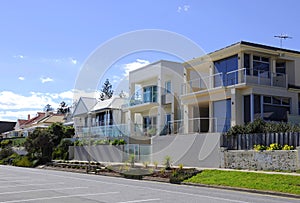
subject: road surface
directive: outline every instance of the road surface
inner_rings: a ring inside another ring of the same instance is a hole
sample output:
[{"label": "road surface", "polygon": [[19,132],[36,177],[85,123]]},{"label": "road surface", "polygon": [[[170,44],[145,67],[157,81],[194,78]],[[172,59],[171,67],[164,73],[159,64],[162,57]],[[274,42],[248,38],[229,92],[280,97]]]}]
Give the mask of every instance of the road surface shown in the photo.
[{"label": "road surface", "polygon": [[146,181],[131,180],[122,178],[108,177],[96,175],[74,173],[41,169],[21,168],[9,166],[0,166],[0,203],[34,202],[52,203],[56,202],[77,203],[89,203],[93,202],[108,203],[152,203],[156,202],[171,203],[184,202],[215,203],[219,202],[226,203],[245,203],[249,202],[266,203],[298,203],[299,199],[288,198],[227,190],[197,187]]}]

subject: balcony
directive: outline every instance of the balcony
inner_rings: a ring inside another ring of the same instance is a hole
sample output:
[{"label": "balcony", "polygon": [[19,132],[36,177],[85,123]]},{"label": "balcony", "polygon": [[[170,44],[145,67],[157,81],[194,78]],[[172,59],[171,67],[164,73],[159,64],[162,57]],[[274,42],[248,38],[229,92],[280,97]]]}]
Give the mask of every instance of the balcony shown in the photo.
[{"label": "balcony", "polygon": [[127,124],[121,124],[117,125],[112,125],[98,126],[94,126],[90,128],[89,127],[85,127],[81,128],[81,132],[83,133],[83,136],[89,136],[89,134],[93,137],[117,137],[130,136],[129,127]]},{"label": "balcony", "polygon": [[140,108],[138,107],[147,108],[147,106],[152,107],[158,105],[158,95],[156,90],[157,88],[156,86],[152,86],[151,89],[143,92],[142,96],[138,96],[132,97],[132,98],[129,102],[129,108],[131,107]]},{"label": "balcony", "polygon": [[225,73],[219,73],[201,78],[195,79],[182,84],[182,95],[185,95],[198,92],[212,90],[216,88],[225,87],[229,86],[242,84],[247,85],[259,85],[277,87],[287,88],[287,75],[279,73],[273,73],[268,71],[264,71],[252,70],[243,68],[238,70],[232,71]]}]

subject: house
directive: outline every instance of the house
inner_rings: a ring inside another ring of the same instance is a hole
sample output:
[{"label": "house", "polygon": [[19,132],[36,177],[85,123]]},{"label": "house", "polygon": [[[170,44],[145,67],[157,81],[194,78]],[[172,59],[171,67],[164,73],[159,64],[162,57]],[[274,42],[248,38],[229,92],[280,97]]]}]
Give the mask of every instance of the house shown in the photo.
[{"label": "house", "polygon": [[144,135],[148,136],[169,134],[174,132],[171,125],[173,121],[181,118],[180,105],[179,99],[181,92],[181,86],[184,69],[181,63],[162,60],[130,72],[129,75],[129,88],[130,100],[127,108],[129,112],[130,124],[130,129],[131,135],[137,136]]},{"label": "house", "polygon": [[75,106],[72,117],[73,117],[74,126],[75,130],[75,136],[78,137],[82,137],[83,135],[82,129],[85,128],[87,128],[89,126],[88,119],[88,114],[93,107],[97,104],[97,99],[88,97],[80,97],[76,105]]},{"label": "house", "polygon": [[74,110],[73,114],[75,130],[76,137],[83,137],[90,133],[94,137],[100,138],[109,137],[129,136],[127,121],[126,111],[122,110],[122,106],[126,103],[127,99],[114,96],[112,98],[101,101],[94,98],[82,97],[79,100]]},{"label": "house", "polygon": [[33,132],[36,128],[46,128],[50,126],[51,124],[56,123],[64,123],[65,119],[65,116],[62,114],[57,114],[53,112],[37,112],[36,117],[35,115],[32,119],[29,114],[27,120],[23,119],[18,119],[16,123],[13,131],[12,131],[15,135],[15,137],[27,137],[29,132]]},{"label": "house", "polygon": [[183,90],[180,98],[183,106],[184,133],[203,132],[225,132],[232,126],[250,122],[257,118],[261,118],[268,121],[280,121],[287,122],[289,117],[295,116],[299,116],[300,86],[300,52],[296,51],[243,41],[242,41],[211,53],[205,56],[188,61],[183,64],[185,68]]},{"label": "house", "polygon": [[[91,132],[92,136],[98,137],[114,137],[129,136],[127,121],[127,111],[122,110],[122,106],[126,103],[127,99],[114,96],[112,98],[101,101],[101,100],[97,102],[95,106],[90,110],[91,122]],[[82,129],[87,133],[88,133],[89,128]]]}]

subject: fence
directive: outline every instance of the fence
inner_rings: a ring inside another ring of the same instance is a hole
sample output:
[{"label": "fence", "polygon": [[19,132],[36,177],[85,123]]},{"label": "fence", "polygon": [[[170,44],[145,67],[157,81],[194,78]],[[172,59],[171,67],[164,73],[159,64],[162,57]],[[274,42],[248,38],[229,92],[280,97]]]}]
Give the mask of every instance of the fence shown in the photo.
[{"label": "fence", "polygon": [[225,147],[230,150],[249,150],[253,149],[253,146],[258,144],[266,146],[268,146],[273,143],[277,143],[283,146],[284,145],[286,144],[295,147],[300,146],[300,133],[268,133],[264,134],[246,134],[227,137],[229,136],[223,135],[221,136],[220,145],[221,147]]}]

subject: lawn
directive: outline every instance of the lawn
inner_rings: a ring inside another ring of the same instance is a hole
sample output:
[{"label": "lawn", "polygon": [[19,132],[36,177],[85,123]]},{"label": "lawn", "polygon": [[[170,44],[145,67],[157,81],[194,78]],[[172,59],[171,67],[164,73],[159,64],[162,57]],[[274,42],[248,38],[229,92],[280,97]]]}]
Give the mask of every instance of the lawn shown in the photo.
[{"label": "lawn", "polygon": [[300,195],[300,176],[285,175],[275,174],[268,174],[249,172],[228,171],[212,170],[205,170],[190,179],[183,181],[186,182],[204,184],[210,185],[227,186],[252,189],[268,191],[273,191],[285,193],[296,194]]}]

